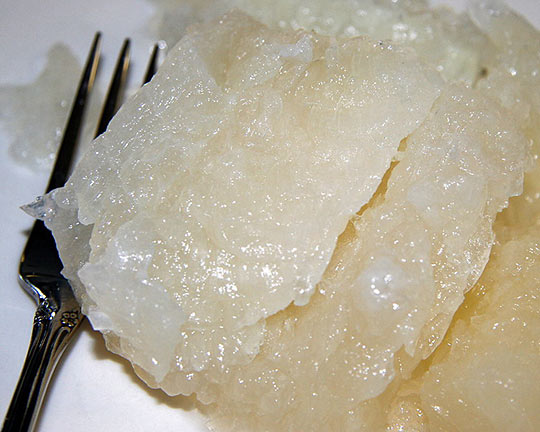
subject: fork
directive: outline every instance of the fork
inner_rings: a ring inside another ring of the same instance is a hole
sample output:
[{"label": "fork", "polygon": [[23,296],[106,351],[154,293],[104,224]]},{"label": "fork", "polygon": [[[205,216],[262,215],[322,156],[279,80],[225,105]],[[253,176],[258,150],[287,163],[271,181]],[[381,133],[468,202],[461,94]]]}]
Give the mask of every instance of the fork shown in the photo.
[{"label": "fork", "polygon": [[[21,257],[19,272],[20,281],[23,287],[36,301],[38,305],[34,318],[30,343],[22,371],[4,421],[2,432],[15,432],[30,431],[34,429],[49,381],[59,360],[84,318],[69,283],[61,274],[63,266],[59,257],[53,236],[41,220],[37,220],[34,224]],[[46,193],[65,184],[76,147],[86,105],[95,77],[99,60],[101,33],[96,33],[82,75],[47,188]],[[96,137],[104,132],[118,105],[119,96],[126,80],[129,63],[130,40],[126,39],[122,46],[104,104],[96,133]],[[159,49],[156,43],[151,55],[143,84],[151,79],[156,70]]]}]

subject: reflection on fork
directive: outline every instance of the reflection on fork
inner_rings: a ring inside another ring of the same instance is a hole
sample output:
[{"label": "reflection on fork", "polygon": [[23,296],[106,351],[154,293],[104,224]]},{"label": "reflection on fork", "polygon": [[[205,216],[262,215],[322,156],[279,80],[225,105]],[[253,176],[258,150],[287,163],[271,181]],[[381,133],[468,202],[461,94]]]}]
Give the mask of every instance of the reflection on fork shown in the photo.
[{"label": "reflection on fork", "polygon": [[[84,318],[68,282],[60,273],[63,267],[57,252],[54,237],[39,219],[34,224],[21,258],[19,270],[19,276],[23,287],[36,301],[38,305],[34,318],[30,344],[22,371],[2,428],[2,432],[19,432],[33,430],[50,378],[59,359]],[[97,33],[92,44],[73,104],[46,192],[63,186],[67,179],[82,124],[85,109],[98,67],[101,35]],[[96,133],[96,137],[104,132],[118,105],[128,71],[130,42],[128,38],[122,46],[103,108]],[[143,84],[151,79],[157,68],[158,46],[153,49]]]}]

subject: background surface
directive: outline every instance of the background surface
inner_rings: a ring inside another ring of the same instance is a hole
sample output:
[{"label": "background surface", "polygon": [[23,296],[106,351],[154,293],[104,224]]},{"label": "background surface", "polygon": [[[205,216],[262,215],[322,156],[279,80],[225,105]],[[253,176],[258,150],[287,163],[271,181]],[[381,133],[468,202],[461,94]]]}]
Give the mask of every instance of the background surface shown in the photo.
[{"label": "background surface", "polygon": [[[81,431],[168,431],[201,432],[206,430],[203,416],[194,408],[191,400],[186,398],[169,398],[159,391],[148,389],[133,373],[128,362],[107,352],[101,338],[86,323],[59,365],[50,387],[38,427],[40,431],[71,429]],[[48,0],[0,0],[0,84],[19,84],[32,81],[38,74],[45,63],[47,50],[56,42],[63,41],[77,54],[82,65],[95,31],[102,30],[104,37],[102,46],[103,60],[97,84],[103,87],[113,67],[116,55],[124,37],[132,36],[132,84],[140,81],[153,40],[144,30],[153,12],[152,5],[141,0]],[[26,353],[35,306],[34,302],[18,285],[17,272],[18,262],[26,237],[25,230],[31,227],[32,220],[19,209],[20,205],[30,202],[43,191],[48,177],[48,173],[35,173],[14,164],[7,154],[7,145],[4,137],[0,137],[0,390],[0,422],[6,411]],[[510,4],[540,29],[540,0],[511,0]],[[467,1],[438,0],[434,4],[446,3],[460,10]]]}]

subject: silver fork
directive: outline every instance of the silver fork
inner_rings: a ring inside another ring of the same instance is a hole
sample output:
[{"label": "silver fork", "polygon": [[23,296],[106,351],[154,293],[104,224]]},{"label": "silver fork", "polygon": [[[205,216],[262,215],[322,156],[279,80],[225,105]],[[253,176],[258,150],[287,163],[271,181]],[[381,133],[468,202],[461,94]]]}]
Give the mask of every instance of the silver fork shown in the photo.
[{"label": "silver fork", "polygon": [[[59,257],[53,236],[41,221],[37,220],[32,229],[20,261],[19,275],[22,286],[36,301],[38,305],[34,318],[30,344],[22,371],[3,424],[2,432],[20,432],[33,430],[52,374],[61,356],[84,318],[69,283],[61,274],[63,266]],[[46,192],[63,186],[67,178],[78,138],[88,97],[92,87],[98,66],[101,35],[97,33],[93,41],[72,107]],[[129,62],[129,39],[126,39],[119,55],[97,129],[96,136],[104,132],[117,107],[121,90],[125,83]],[[143,84],[150,80],[157,68],[158,46],[153,49]]]}]

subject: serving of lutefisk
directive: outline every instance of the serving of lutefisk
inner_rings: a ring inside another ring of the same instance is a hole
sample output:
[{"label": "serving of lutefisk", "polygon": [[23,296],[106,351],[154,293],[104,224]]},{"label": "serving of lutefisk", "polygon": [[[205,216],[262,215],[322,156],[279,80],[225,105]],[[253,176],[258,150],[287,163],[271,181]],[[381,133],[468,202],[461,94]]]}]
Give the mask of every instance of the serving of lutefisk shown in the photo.
[{"label": "serving of lutefisk", "polygon": [[501,1],[473,0],[462,14],[418,0],[276,0],[232,0],[208,2],[162,1],[161,37],[180,40],[170,51],[154,78],[122,106],[105,133],[91,143],[65,187],[53,191],[28,208],[54,232],[65,273],[94,329],[103,333],[108,349],[128,359],[144,382],[171,395],[193,395],[208,408],[210,427],[220,431],[532,431],[540,429],[540,122],[540,33]]}]

